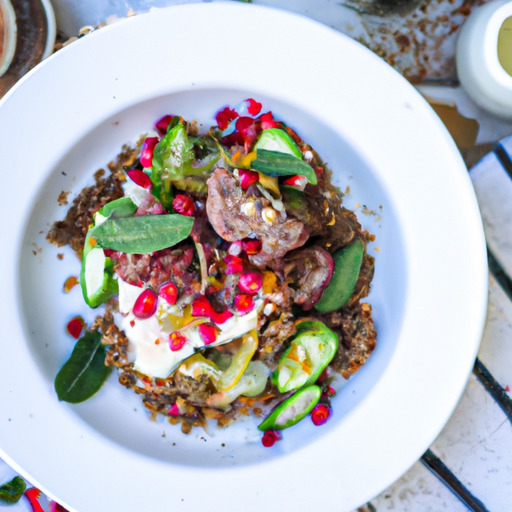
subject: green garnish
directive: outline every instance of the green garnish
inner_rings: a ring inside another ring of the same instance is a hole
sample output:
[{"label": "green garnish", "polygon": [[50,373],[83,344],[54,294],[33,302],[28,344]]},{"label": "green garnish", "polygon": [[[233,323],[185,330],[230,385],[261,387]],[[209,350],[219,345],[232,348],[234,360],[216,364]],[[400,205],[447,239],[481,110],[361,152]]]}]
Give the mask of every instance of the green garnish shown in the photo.
[{"label": "green garnish", "polygon": [[12,480],[0,486],[0,502],[11,504],[18,502],[23,495],[26,489],[26,484],[24,480],[20,476],[15,476]]},{"label": "green garnish", "polygon": [[162,215],[150,215],[116,218],[110,218],[90,230],[90,236],[103,248],[130,254],[145,254],[171,247],[185,239],[190,235],[194,221],[193,217],[176,214],[164,214]]},{"label": "green garnish", "polygon": [[339,346],[339,336],[321,322],[317,321],[304,321],[297,324],[297,332],[290,345],[281,358],[274,374],[273,380],[282,394],[314,383],[333,358]]},{"label": "green garnish", "polygon": [[286,399],[275,408],[271,413],[258,427],[259,430],[264,431],[273,429],[280,430],[287,428],[296,424],[309,414],[318,402],[322,392],[320,387],[316,385],[312,385],[301,389]]},{"label": "green garnish", "polygon": [[[214,144],[205,137],[189,137],[186,123],[180,121],[170,128],[166,134],[154,148],[152,164],[151,181],[153,185],[152,193],[168,211],[172,211],[172,185],[180,180],[183,184],[184,177],[196,176],[206,174],[218,160],[220,156]],[[196,154],[200,155],[200,160],[196,160]]]},{"label": "green garnish", "polygon": [[[112,260],[105,255],[103,249],[91,243],[91,228],[86,235],[82,257],[82,262],[80,278],[80,283],[84,300],[90,307],[95,308],[102,304],[118,292],[118,285],[117,280],[112,276],[114,275]],[[120,217],[133,214],[137,208],[131,199],[127,197],[122,197],[104,205],[94,216],[95,225],[99,225],[110,217]]]},{"label": "green garnish", "polygon": [[305,176],[310,184],[317,185],[317,178],[314,169],[300,158],[291,154],[281,152],[262,149],[257,149],[257,156],[251,165],[251,169],[255,170],[270,176],[291,176],[296,175]]},{"label": "green garnish", "polygon": [[353,294],[359,275],[364,254],[364,243],[360,240],[356,240],[355,242],[339,250],[333,255],[334,265],[334,271],[331,279],[328,285],[323,292],[321,297],[314,307],[318,312],[332,312],[344,306]]},{"label": "green garnish", "polygon": [[285,131],[279,128],[270,128],[262,131],[260,136],[253,149],[259,150],[261,149],[280,152],[290,154],[302,159],[302,154],[299,148],[291,136]]},{"label": "green garnish", "polygon": [[76,344],[68,361],[62,366],[55,379],[54,385],[59,399],[71,403],[77,403],[85,401],[97,392],[101,387],[111,372],[111,367],[105,366],[105,358],[106,348],[101,341],[101,334],[97,331],[90,331],[80,338]]}]

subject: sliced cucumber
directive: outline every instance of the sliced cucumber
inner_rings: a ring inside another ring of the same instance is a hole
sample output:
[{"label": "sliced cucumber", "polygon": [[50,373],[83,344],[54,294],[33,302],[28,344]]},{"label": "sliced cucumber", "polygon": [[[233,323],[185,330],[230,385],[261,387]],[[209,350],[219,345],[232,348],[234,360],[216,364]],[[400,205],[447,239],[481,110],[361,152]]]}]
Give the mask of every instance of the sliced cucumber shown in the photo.
[{"label": "sliced cucumber", "polygon": [[282,393],[294,390],[314,383],[333,358],[339,346],[339,336],[319,321],[305,321],[298,324],[297,333],[291,342],[289,347],[282,356],[273,377],[273,381]]},{"label": "sliced cucumber", "polygon": [[[106,257],[102,248],[95,246],[91,240],[90,233],[90,229],[86,236],[83,250],[80,283],[84,299],[89,306],[93,308],[97,307],[106,301],[118,292],[118,287],[117,282],[113,277],[113,266],[110,258]],[[111,216],[127,216],[133,214],[137,207],[130,198],[122,197],[103,206],[99,211],[94,214],[95,225],[99,225]]]},{"label": "sliced cucumber", "polygon": [[137,207],[130,197],[121,197],[106,204],[99,210],[94,215],[94,221],[95,225],[99,225],[109,217],[111,216],[116,217],[122,217],[131,215],[136,212]]},{"label": "sliced cucumber", "polygon": [[334,265],[334,271],[331,279],[328,285],[323,292],[321,297],[314,307],[318,312],[332,312],[344,306],[353,294],[359,275],[364,254],[364,243],[360,240],[356,240],[355,242],[339,250],[333,255]]},{"label": "sliced cucumber", "polygon": [[315,384],[301,389],[289,397],[276,407],[272,412],[258,427],[259,430],[264,431],[276,429],[281,430],[287,428],[296,424],[309,414],[318,402],[321,396],[321,388]]},{"label": "sliced cucumber", "polygon": [[297,145],[290,135],[284,130],[277,128],[268,128],[270,129],[263,130],[258,140],[255,145],[254,149],[262,149],[290,154],[302,159],[302,153]]}]

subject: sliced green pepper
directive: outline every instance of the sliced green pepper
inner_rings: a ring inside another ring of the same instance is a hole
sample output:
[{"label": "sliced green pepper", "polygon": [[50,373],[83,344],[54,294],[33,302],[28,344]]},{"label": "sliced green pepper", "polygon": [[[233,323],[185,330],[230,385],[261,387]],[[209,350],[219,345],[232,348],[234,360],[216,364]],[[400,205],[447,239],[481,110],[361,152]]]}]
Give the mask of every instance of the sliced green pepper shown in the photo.
[{"label": "sliced green pepper", "polygon": [[[91,230],[86,235],[82,257],[82,262],[80,280],[80,284],[85,302],[92,308],[98,307],[118,292],[118,287],[117,282],[113,277],[113,265],[111,259],[106,257],[102,248],[96,246],[90,236]],[[122,197],[103,206],[94,216],[95,225],[99,225],[110,217],[121,217],[130,215],[134,213],[137,207],[130,198]]]},{"label": "sliced green pepper", "polygon": [[315,406],[318,402],[321,396],[321,388],[316,385],[312,385],[303,388],[293,394],[277,406],[272,412],[258,427],[259,430],[264,431],[276,429],[281,430],[294,425],[303,419]]},{"label": "sliced green pepper", "polygon": [[321,297],[314,307],[318,312],[332,312],[344,306],[353,294],[359,275],[364,254],[364,243],[360,240],[356,240],[355,242],[339,250],[333,255],[334,265],[334,271],[331,279],[328,285],[323,292]]},{"label": "sliced green pepper", "polygon": [[[199,189],[204,191],[206,174],[220,158],[220,154],[215,145],[209,142],[207,137],[190,137],[187,132],[187,125],[183,120],[179,120],[174,126],[170,127],[165,135],[155,147],[152,162],[153,166],[151,174],[151,179],[153,186],[152,193],[168,211],[172,211],[172,185],[179,184],[184,191],[193,191]],[[196,151],[201,154],[201,161],[196,161]],[[184,180],[188,177],[197,177],[194,180]],[[197,178],[203,174],[203,179]]]},{"label": "sliced green pepper", "polygon": [[260,136],[253,149],[263,149],[291,154],[302,159],[302,154],[298,146],[289,134],[280,128],[270,128],[262,131]]},{"label": "sliced green pepper", "polygon": [[339,345],[338,335],[331,330],[322,323],[317,321],[302,321],[297,326],[297,332],[279,362],[273,377],[273,381],[282,393],[294,390],[314,383],[335,355]]}]

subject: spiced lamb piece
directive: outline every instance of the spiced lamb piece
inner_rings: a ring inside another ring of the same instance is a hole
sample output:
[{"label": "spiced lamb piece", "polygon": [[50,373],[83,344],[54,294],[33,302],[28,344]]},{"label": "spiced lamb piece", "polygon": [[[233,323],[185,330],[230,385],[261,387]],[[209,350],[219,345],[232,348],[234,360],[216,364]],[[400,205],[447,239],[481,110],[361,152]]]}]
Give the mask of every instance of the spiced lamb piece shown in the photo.
[{"label": "spiced lamb piece", "polygon": [[[224,240],[233,241],[256,236],[262,244],[261,250],[258,254],[250,256],[251,263],[257,266],[263,266],[273,259],[280,258],[289,251],[301,246],[307,241],[309,234],[304,224],[296,219],[288,216],[283,212],[276,212],[267,205],[265,198],[254,196],[242,190],[233,176],[224,169],[217,168],[207,182],[208,188],[207,211],[208,219],[215,230]],[[265,215],[266,211],[274,214],[270,216]]]}]

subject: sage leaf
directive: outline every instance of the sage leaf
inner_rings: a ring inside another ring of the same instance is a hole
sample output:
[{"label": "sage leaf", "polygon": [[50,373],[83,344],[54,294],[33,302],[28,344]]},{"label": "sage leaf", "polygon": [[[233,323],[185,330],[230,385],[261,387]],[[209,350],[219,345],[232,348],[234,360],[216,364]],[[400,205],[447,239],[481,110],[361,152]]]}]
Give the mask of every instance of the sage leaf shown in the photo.
[{"label": "sage leaf", "polygon": [[26,484],[23,478],[19,476],[15,476],[12,480],[0,486],[0,502],[6,503],[10,504],[18,502],[23,495],[26,489]]},{"label": "sage leaf", "polygon": [[188,237],[191,232],[194,221],[193,217],[176,214],[163,214],[161,215],[149,215],[115,218],[110,218],[90,230],[90,236],[103,248],[130,254],[145,254],[171,247]]},{"label": "sage leaf", "polygon": [[62,366],[55,379],[54,386],[59,399],[71,403],[79,403],[88,399],[96,393],[101,387],[111,372],[111,368],[105,365],[105,360],[106,348],[101,342],[101,334],[97,331],[89,331],[82,337],[77,342],[68,361]]},{"label": "sage leaf", "polygon": [[251,163],[251,168],[264,174],[271,176],[281,176],[300,175],[306,177],[309,183],[317,185],[317,178],[313,168],[303,160],[291,154],[276,151],[261,149],[257,149],[257,158]]}]

